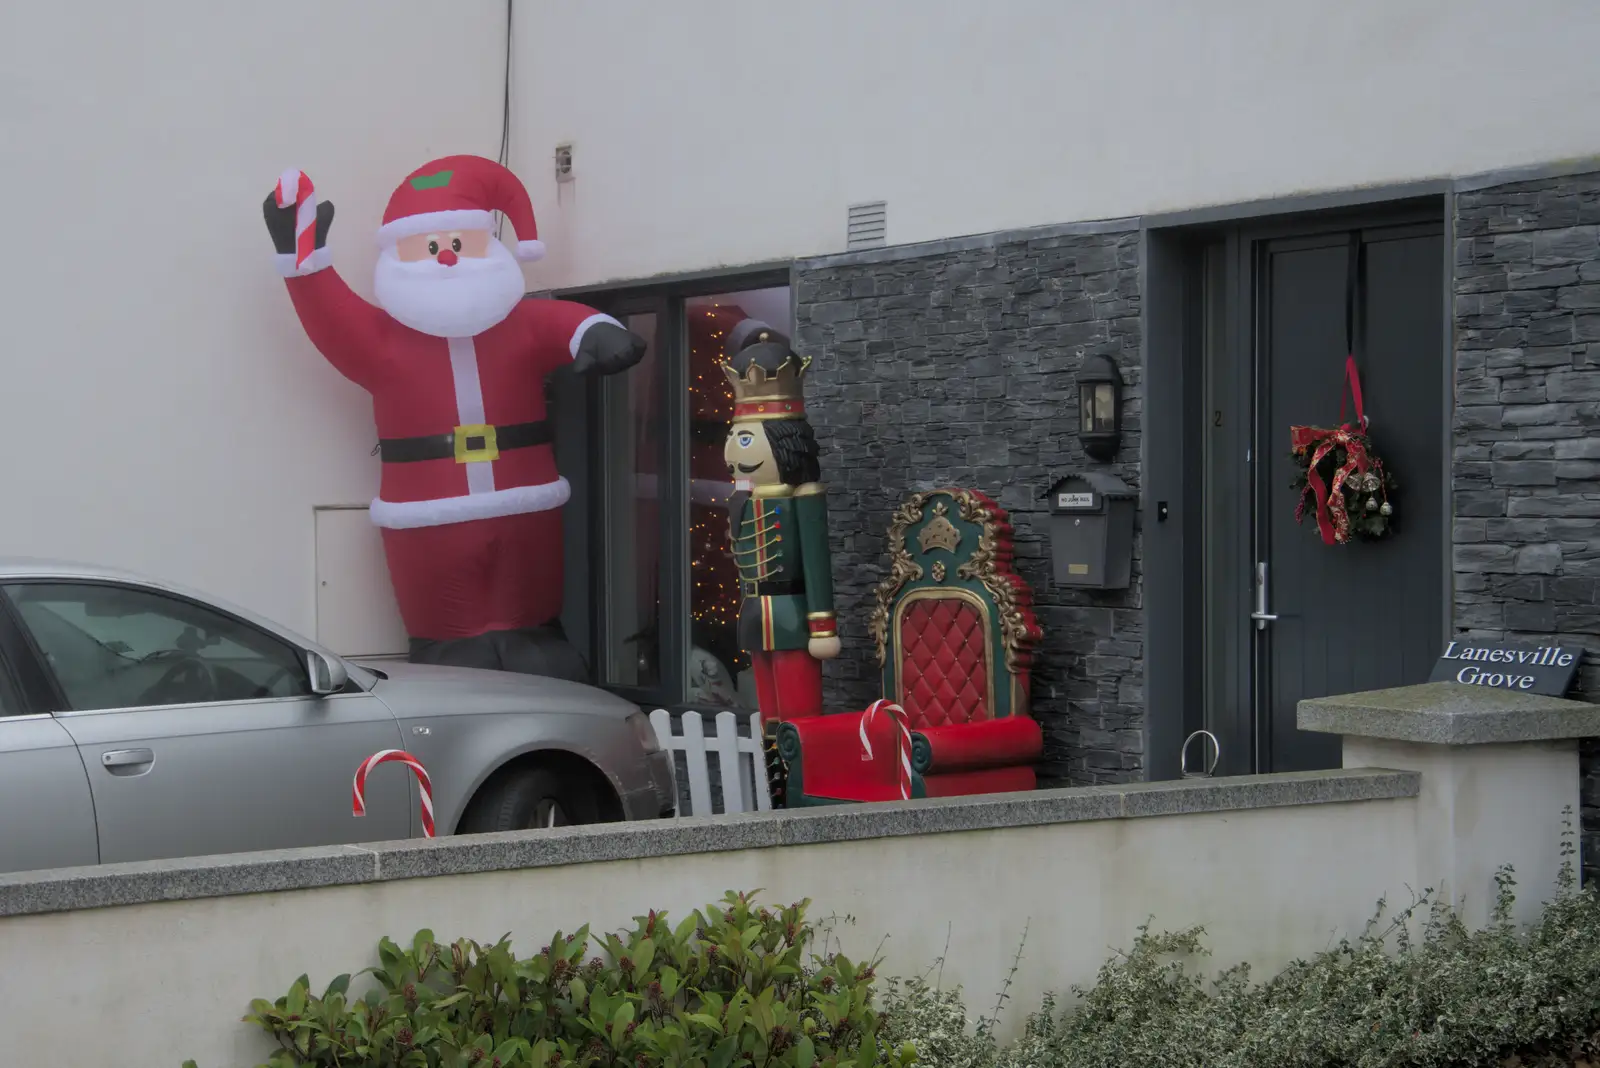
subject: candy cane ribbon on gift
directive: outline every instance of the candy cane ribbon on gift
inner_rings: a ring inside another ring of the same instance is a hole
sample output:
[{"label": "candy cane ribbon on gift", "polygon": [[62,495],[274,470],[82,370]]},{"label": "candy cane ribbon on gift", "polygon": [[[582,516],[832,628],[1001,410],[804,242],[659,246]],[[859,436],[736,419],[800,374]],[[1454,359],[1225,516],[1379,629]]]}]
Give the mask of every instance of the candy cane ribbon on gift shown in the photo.
[{"label": "candy cane ribbon on gift", "polygon": [[425,837],[435,837],[434,813],[430,778],[418,759],[406,751],[390,749],[378,752],[365,760],[356,771],[353,782],[353,794],[352,815],[362,818],[365,814],[364,790],[366,779],[371,770],[380,764],[393,761],[405,764],[417,777],[421,794],[421,817]]},{"label": "candy cane ribbon on gift", "polygon": [[904,722],[904,710],[898,705],[883,698],[872,703],[862,715],[859,728],[859,736],[863,749],[862,761],[871,761],[874,757],[869,735],[869,728],[880,714],[888,715],[898,730],[896,737],[899,762],[899,782],[902,799],[911,799],[912,775],[911,753],[912,741],[910,733]]},{"label": "candy cane ribbon on gift", "polygon": [[296,211],[296,234],[295,265],[297,270],[301,269],[314,252],[317,203],[313,185],[309,177],[299,170],[291,169],[283,173],[275,190],[277,207],[284,208],[294,204]]}]

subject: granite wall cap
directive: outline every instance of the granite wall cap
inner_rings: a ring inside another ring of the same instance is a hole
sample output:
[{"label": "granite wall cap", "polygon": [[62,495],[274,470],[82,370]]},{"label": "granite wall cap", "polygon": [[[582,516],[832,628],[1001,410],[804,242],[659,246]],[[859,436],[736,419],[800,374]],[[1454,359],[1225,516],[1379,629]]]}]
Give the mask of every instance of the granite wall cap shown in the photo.
[{"label": "granite wall cap", "polygon": [[1449,682],[1432,682],[1411,686],[1304,700],[1297,706],[1297,725],[1301,730],[1443,745],[1484,745],[1600,737],[1600,705],[1565,699]]},{"label": "granite wall cap", "polygon": [[871,805],[843,805],[719,816],[695,817],[203,857],[16,873],[0,876],[0,917],[498,871],[936,834],[967,833],[1107,820],[1416,797],[1422,780],[1416,772],[1375,769],[1336,769],[1292,774],[1209,778],[932,799]]},{"label": "granite wall cap", "polygon": [[0,916],[120,906],[157,902],[357,884],[378,879],[374,850],[358,846],[336,846],[220,855],[18,872],[0,875]]}]

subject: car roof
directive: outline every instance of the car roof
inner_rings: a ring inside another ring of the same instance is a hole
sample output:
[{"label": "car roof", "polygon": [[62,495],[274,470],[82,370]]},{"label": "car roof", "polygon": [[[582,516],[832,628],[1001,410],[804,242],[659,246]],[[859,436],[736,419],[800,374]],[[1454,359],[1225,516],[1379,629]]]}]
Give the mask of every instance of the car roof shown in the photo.
[{"label": "car roof", "polygon": [[214,607],[305,647],[329,652],[318,643],[271,619],[203,591],[135,572],[74,561],[16,556],[0,556],[0,581],[66,579],[125,583],[165,591]]}]

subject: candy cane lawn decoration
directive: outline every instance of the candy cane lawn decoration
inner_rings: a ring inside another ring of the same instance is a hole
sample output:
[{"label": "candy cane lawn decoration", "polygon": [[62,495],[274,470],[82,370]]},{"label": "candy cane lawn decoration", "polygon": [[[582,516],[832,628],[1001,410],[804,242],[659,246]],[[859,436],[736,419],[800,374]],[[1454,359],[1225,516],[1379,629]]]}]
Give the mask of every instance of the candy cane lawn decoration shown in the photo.
[{"label": "candy cane lawn decoration", "polygon": [[421,817],[425,837],[435,837],[435,829],[430,777],[417,758],[405,751],[392,749],[378,752],[365,760],[356,771],[353,782],[353,799],[352,812],[355,817],[365,816],[364,789],[366,778],[373,768],[385,762],[400,762],[410,768],[417,778],[421,794]]},{"label": "candy cane lawn decoration", "polygon": [[282,174],[276,189],[276,203],[279,208],[285,208],[292,204],[296,207],[296,235],[295,264],[296,270],[301,270],[314,251],[317,202],[313,185],[309,177],[299,170],[289,169]]},{"label": "candy cane lawn decoration", "polygon": [[869,737],[869,727],[880,714],[888,715],[898,730],[896,737],[900,772],[899,781],[901,796],[908,801],[911,797],[912,777],[911,753],[912,742],[910,733],[904,722],[904,711],[902,707],[885,699],[881,699],[872,703],[863,714],[860,722],[859,735],[863,748],[863,761],[873,760],[873,752]]}]

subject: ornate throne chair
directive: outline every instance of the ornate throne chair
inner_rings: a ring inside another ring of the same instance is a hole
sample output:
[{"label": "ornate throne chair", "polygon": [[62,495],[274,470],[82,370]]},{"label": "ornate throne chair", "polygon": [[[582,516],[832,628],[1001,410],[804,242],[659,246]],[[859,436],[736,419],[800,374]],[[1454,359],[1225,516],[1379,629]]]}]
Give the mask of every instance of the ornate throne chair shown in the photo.
[{"label": "ornate throne chair", "polygon": [[[882,671],[883,695],[902,708],[909,731],[912,770],[910,796],[939,796],[1032,790],[1036,784],[1033,765],[1043,751],[1041,729],[1028,713],[1032,651],[1042,635],[1031,609],[1031,590],[1012,570],[1012,529],[1006,512],[989,497],[969,489],[943,489],[913,494],[894,515],[888,534],[892,570],[879,586],[871,626]],[[881,716],[868,725],[869,744],[862,744],[863,712],[847,712],[785,722],[779,727],[778,745],[788,767],[788,802],[792,806],[889,799],[905,796],[893,730]]]}]

